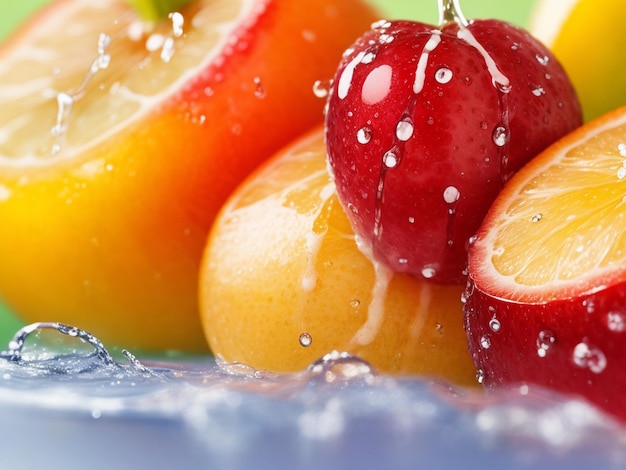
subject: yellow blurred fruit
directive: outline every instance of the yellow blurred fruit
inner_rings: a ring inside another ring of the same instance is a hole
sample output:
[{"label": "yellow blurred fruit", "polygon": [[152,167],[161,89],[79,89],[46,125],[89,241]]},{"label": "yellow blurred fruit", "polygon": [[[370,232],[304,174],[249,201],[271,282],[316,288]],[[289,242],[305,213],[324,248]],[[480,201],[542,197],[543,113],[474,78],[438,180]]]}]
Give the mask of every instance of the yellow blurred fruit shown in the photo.
[{"label": "yellow blurred fruit", "polygon": [[461,286],[427,283],[405,275],[395,275],[381,266],[374,266],[359,249],[347,218],[339,203],[327,170],[322,129],[317,129],[280,153],[244,182],[224,206],[211,233],[201,268],[200,297],[202,321],[212,350],[225,360],[246,363],[258,369],[280,372],[299,371],[332,350],[345,351],[365,359],[383,372],[437,375],[461,384],[475,384],[475,371],[468,354],[462,319]]},{"label": "yellow blurred fruit", "polygon": [[550,48],[567,71],[579,95],[586,122],[626,103],[626,61],[624,61],[623,49],[626,42],[626,4],[620,0],[541,0],[537,4],[531,17],[530,31]]}]

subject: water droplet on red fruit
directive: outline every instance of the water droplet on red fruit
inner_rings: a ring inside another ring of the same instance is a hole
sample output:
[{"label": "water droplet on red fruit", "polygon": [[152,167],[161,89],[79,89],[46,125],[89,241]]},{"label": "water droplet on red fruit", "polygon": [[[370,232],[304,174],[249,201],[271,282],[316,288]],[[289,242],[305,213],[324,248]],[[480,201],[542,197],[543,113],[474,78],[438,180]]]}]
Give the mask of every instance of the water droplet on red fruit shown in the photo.
[{"label": "water droplet on red fruit", "polygon": [[606,368],[607,362],[606,357],[602,351],[598,348],[590,345],[583,341],[578,343],[574,349],[572,358],[575,364],[581,368],[587,368],[592,372],[598,374],[602,372]]},{"label": "water droplet on red fruit", "polygon": [[454,186],[450,186],[446,187],[443,193],[443,198],[445,202],[449,204],[453,204],[458,201],[460,197],[460,193],[458,189]]},{"label": "water droplet on red fruit", "polygon": [[607,314],[607,325],[610,331],[617,332],[624,332],[626,329],[626,321],[623,314],[617,311],[612,311]]},{"label": "water droplet on red fruit", "polygon": [[313,85],[313,91],[314,95],[318,98],[325,98],[328,96],[330,89],[332,85],[332,81],[328,80],[316,80]]},{"label": "water droplet on red fruit", "polygon": [[549,64],[550,59],[548,56],[544,56],[536,54],[538,55],[535,56],[539,64],[546,66]]},{"label": "water droplet on red fruit", "polygon": [[478,369],[476,375],[476,379],[479,384],[481,384],[483,383],[485,378],[485,374],[483,370],[482,369]]},{"label": "water droplet on red fruit", "polygon": [[490,338],[486,336],[482,336],[480,340],[480,345],[481,343],[482,348],[486,350],[490,348],[491,344]]},{"label": "water droplet on red fruit", "polygon": [[532,90],[532,94],[537,97],[541,96],[545,94],[545,90],[543,87],[539,86],[538,86]]},{"label": "water droplet on red fruit", "polygon": [[395,168],[398,164],[399,159],[395,152],[390,150],[390,151],[386,152],[383,157],[383,162],[385,167],[391,169],[391,168]]},{"label": "water droplet on red fruit", "polygon": [[438,83],[442,84],[446,84],[447,83],[451,80],[453,76],[453,72],[450,69],[443,67],[439,69],[438,69],[435,74],[435,79]]},{"label": "water droplet on red fruit", "polygon": [[365,144],[369,143],[372,137],[372,132],[370,128],[366,127],[361,127],[357,132],[357,141],[361,144]]},{"label": "water droplet on red fruit", "polygon": [[544,330],[539,333],[536,341],[537,347],[537,352],[538,356],[542,358],[546,356],[548,351],[556,342],[556,335],[550,330]]},{"label": "water droplet on red fruit", "polygon": [[498,126],[494,129],[493,134],[493,141],[497,147],[503,147],[507,142],[509,137],[508,134],[507,129],[503,126]]},{"label": "water droplet on red fruit", "polygon": [[266,92],[262,84],[261,79],[260,77],[254,77],[253,81],[255,86],[255,88],[254,93],[257,98],[261,99],[265,97],[266,96]]},{"label": "water droplet on red fruit", "polygon": [[414,132],[414,128],[413,124],[411,120],[406,118],[400,121],[399,121],[396,127],[396,137],[401,141],[408,141],[412,136]]},{"label": "water droplet on red fruit", "polygon": [[501,328],[501,324],[499,320],[494,316],[489,322],[489,327],[492,331],[496,333],[500,332]]}]

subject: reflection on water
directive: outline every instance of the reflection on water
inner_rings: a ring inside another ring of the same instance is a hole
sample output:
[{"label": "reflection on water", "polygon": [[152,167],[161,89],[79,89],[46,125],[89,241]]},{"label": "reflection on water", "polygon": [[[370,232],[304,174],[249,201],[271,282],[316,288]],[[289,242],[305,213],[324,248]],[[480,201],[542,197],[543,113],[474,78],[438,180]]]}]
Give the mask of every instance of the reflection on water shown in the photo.
[{"label": "reflection on water", "polygon": [[161,468],[175,465],[196,468],[438,468],[444,465],[459,468],[588,468],[591,464],[606,468],[626,468],[626,430],[584,402],[523,386],[488,395],[456,388],[444,383],[417,377],[393,377],[377,373],[367,362],[346,354],[331,352],[299,374],[278,375],[212,359],[144,361],[125,351],[115,358],[97,338],[78,328],[54,323],[39,323],[20,330],[0,356],[0,442],[3,464],[20,468],[47,468],[65,462],[68,456],[89,463],[90,468]]}]

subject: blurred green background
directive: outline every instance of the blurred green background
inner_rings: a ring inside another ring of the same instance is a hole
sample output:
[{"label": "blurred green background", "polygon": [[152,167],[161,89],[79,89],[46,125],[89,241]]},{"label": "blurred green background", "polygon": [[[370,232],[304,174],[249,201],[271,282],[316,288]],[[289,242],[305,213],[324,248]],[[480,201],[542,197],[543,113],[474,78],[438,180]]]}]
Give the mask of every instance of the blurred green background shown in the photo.
[{"label": "blurred green background", "polygon": [[[527,25],[533,5],[536,0],[516,0],[511,2],[488,0],[460,0],[464,15],[468,18],[496,18],[506,20],[522,26]],[[400,18],[418,20],[431,23],[436,23],[438,16],[437,0],[369,0],[373,3],[378,5],[386,19],[396,19]],[[0,19],[0,40],[5,39],[25,18],[50,0],[21,0],[16,2],[4,2]],[[22,325],[0,302],[0,351],[13,334]],[[41,321],[54,321],[55,319],[46,317],[46,312],[41,312]]]}]

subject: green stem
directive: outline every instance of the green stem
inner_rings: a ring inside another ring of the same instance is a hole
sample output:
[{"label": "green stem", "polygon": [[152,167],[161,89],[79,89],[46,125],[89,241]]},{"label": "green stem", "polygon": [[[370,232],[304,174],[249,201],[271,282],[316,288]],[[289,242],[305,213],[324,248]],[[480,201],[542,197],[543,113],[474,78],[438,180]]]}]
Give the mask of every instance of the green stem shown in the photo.
[{"label": "green stem", "polygon": [[144,20],[151,21],[157,21],[167,18],[170,13],[179,11],[187,5],[196,0],[127,0],[128,4],[139,13],[139,14]]},{"label": "green stem", "polygon": [[457,23],[461,27],[465,27],[469,24],[462,12],[459,4],[459,0],[438,0],[439,10],[439,26],[442,27],[450,23]]}]

